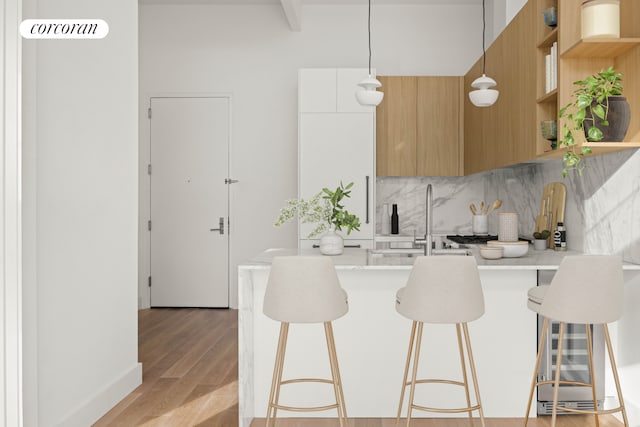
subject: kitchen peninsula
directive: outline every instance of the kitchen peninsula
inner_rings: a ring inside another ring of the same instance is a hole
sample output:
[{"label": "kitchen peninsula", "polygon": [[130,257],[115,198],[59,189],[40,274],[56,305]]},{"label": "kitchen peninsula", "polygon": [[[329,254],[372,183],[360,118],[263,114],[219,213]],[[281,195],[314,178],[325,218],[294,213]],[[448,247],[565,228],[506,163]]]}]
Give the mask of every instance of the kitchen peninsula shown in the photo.
[{"label": "kitchen peninsula", "polygon": [[[343,255],[332,257],[342,285],[349,297],[349,313],[334,322],[335,337],[347,408],[350,417],[395,417],[398,403],[411,323],[395,311],[395,293],[405,285],[414,259],[405,257],[376,257],[362,249],[346,249]],[[579,252],[530,251],[525,257],[488,261],[477,256],[477,249],[471,249],[479,267],[485,302],[485,315],[469,325],[484,412],[486,417],[523,417],[538,343],[536,315],[526,307],[528,289],[538,284],[539,271],[556,270],[562,258]],[[317,250],[295,249],[270,249],[239,267],[239,415],[241,427],[249,427],[253,418],[265,417],[277,343],[279,324],[262,314],[262,303],[273,256],[318,254]],[[322,327],[318,325],[291,325],[283,377],[329,377],[329,368]],[[425,325],[420,372],[432,378],[461,378],[460,363],[457,354],[457,345],[451,325]],[[281,400],[295,406],[310,406],[332,401],[332,388],[310,383],[282,387]],[[428,401],[430,406],[451,407],[465,400],[464,390],[445,385],[424,385],[416,389],[416,402]],[[622,339],[617,352],[632,351],[631,331],[640,327],[640,315],[634,312],[625,306],[625,317],[610,329]],[[638,296],[640,289],[640,265],[625,264],[625,292]],[[335,412],[289,413],[282,411],[278,416],[336,417]],[[416,417],[448,415],[417,412]]]}]

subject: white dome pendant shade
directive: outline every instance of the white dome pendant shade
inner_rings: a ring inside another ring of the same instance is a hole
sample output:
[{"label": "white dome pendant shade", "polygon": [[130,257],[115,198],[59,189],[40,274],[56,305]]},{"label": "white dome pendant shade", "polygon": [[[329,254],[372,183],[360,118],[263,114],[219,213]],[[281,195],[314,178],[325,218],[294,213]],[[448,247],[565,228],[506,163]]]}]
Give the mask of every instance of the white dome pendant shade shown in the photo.
[{"label": "white dome pendant shade", "polygon": [[483,75],[475,80],[471,85],[475,90],[469,92],[470,101],[477,107],[487,107],[493,105],[497,100],[499,95],[499,91],[491,88],[496,86],[495,80],[483,74]]},{"label": "white dome pendant shade", "polygon": [[486,22],[485,13],[485,0],[482,3],[483,30],[482,39],[483,61],[482,72],[483,72],[482,76],[474,80],[471,86],[477,90],[469,91],[469,97],[472,104],[477,107],[488,107],[493,105],[497,100],[499,95],[499,91],[495,89],[490,89],[497,85],[496,81],[490,77],[486,76],[485,72],[486,62],[485,35]]},{"label": "white dome pendant shade", "polygon": [[368,0],[368,44],[369,48],[368,69],[369,70],[368,77],[357,84],[359,87],[355,93],[356,98],[359,104],[365,106],[378,106],[383,99],[384,93],[376,90],[382,86],[380,81],[373,77],[371,71],[371,0]]},{"label": "white dome pendant shade", "polygon": [[356,90],[356,93],[355,93],[358,103],[364,106],[376,106],[380,104],[384,97],[384,93],[376,90],[376,89],[381,87],[382,85],[379,80],[378,80],[370,75],[357,84],[361,89]]}]

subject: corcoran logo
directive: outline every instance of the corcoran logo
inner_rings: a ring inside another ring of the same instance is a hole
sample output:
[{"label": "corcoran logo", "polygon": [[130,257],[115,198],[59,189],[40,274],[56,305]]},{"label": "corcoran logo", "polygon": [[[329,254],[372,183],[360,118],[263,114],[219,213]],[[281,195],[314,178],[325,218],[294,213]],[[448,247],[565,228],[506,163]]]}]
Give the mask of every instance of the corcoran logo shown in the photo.
[{"label": "corcoran logo", "polygon": [[32,39],[102,39],[109,33],[109,26],[104,20],[98,19],[26,19],[20,25],[20,33],[23,38]]}]

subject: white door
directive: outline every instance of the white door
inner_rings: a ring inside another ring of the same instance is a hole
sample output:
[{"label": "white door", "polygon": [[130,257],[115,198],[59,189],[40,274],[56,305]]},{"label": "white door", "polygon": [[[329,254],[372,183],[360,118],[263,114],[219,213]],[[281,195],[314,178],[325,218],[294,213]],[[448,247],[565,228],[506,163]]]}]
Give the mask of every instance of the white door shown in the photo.
[{"label": "white door", "polygon": [[150,230],[151,288],[151,307],[228,307],[229,272],[228,207],[228,191],[229,113],[229,99],[225,97],[173,97],[151,99],[151,209]]}]

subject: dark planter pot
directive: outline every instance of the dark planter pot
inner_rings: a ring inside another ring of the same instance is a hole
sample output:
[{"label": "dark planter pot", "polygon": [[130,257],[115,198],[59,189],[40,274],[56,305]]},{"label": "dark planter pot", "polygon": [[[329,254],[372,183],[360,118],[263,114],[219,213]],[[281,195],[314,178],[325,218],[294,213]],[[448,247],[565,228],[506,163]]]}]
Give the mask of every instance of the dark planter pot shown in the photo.
[{"label": "dark planter pot", "polygon": [[[630,107],[625,97],[621,96],[613,96],[608,98],[609,104],[609,110],[607,119],[610,125],[606,126],[601,124],[602,120],[595,115],[595,125],[602,131],[603,135],[601,142],[622,142],[626,135],[630,122]],[[585,121],[585,136],[588,135],[588,130],[593,125],[591,121]],[[587,117],[592,115],[589,107],[587,110]]]}]

